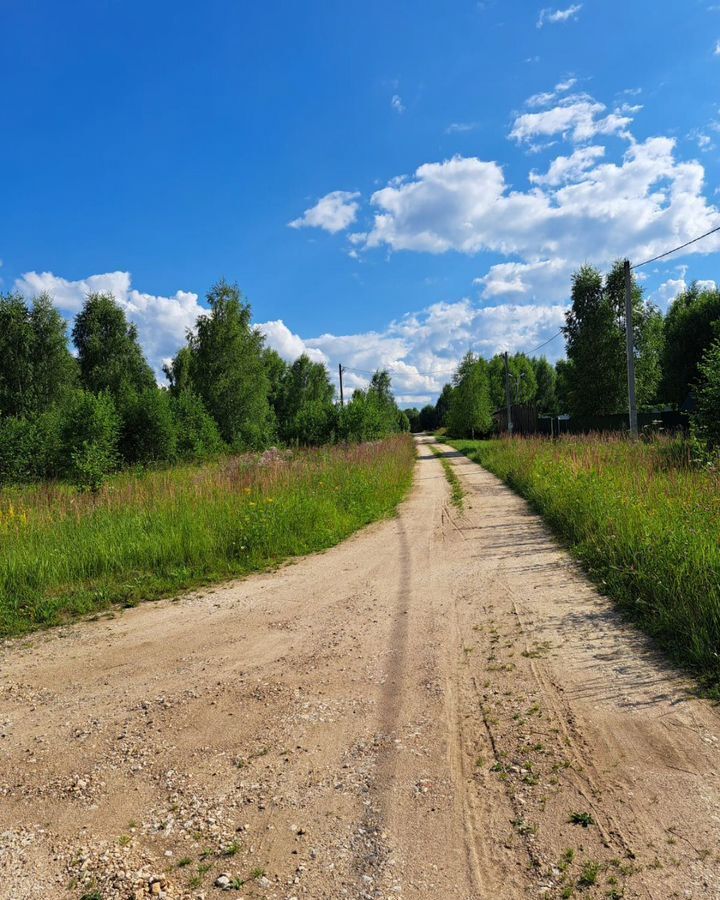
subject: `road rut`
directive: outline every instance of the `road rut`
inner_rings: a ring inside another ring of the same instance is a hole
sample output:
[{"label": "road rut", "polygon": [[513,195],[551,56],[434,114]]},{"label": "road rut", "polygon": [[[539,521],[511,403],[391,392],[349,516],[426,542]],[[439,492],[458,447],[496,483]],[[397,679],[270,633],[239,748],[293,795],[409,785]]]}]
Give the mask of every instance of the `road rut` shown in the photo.
[{"label": "road rut", "polygon": [[370,527],[332,550],[263,574],[193,595],[121,611],[7,643],[0,648],[0,898],[210,898],[223,896],[217,878],[231,896],[250,898],[457,898],[471,900],[534,897],[720,897],[718,875],[720,718],[600,596],[525,503],[486,471],[445,447],[467,494],[463,512],[451,506],[442,467],[422,437],[413,491],[394,519]]}]

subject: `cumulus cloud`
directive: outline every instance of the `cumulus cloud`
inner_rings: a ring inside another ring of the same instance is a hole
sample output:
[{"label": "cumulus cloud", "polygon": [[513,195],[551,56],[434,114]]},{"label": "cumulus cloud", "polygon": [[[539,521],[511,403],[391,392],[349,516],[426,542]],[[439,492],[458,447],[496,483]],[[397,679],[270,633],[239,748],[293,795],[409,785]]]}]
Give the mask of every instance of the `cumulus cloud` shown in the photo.
[{"label": "cumulus cloud", "polygon": [[582,7],[582,4],[574,4],[565,9],[559,9],[545,8],[540,11],[536,25],[540,29],[546,24],[555,24],[567,22],[576,19]]},{"label": "cumulus cloud", "polygon": [[406,108],[403,103],[402,98],[398,94],[394,94],[391,99],[391,107],[399,114],[404,113]]},{"label": "cumulus cloud", "polygon": [[[483,306],[464,298],[453,302],[439,302],[390,322],[384,330],[344,336],[328,334],[305,341],[306,345],[320,347],[333,365],[340,361],[347,369],[346,381],[351,388],[366,386],[369,380],[367,373],[379,368],[387,368],[392,377],[394,389],[408,403],[421,404],[428,395],[436,395],[450,378],[468,347],[488,357],[500,351],[530,350],[556,333],[564,321],[564,304],[536,304]],[[563,342],[559,340],[547,350],[552,358],[562,355]]]},{"label": "cumulus cloud", "polygon": [[292,332],[281,319],[258,324],[258,328],[265,337],[267,345],[274,349],[285,361],[292,362],[304,353],[314,362],[327,363],[328,359],[321,350],[307,345],[300,336]]},{"label": "cumulus cloud", "polygon": [[574,78],[570,78],[556,84],[553,90],[550,91],[540,92],[530,96],[525,102],[527,106],[534,107],[539,107],[546,106],[553,102],[559,95],[565,93],[573,87],[578,81]]},{"label": "cumulus cloud", "polygon": [[305,210],[302,216],[293,220],[288,225],[293,228],[312,227],[320,228],[333,234],[345,229],[356,220],[359,204],[357,200],[361,194],[357,192],[351,192],[339,190],[328,193],[313,206]]},{"label": "cumulus cloud", "polygon": [[[421,165],[413,176],[377,191],[371,199],[376,209],[374,223],[365,240],[365,246],[438,253],[457,251],[470,254],[486,251],[519,256],[521,261],[493,266],[483,280],[484,296],[515,293],[520,298],[541,296],[540,289],[547,290],[546,299],[558,299],[568,284],[543,277],[564,259],[569,270],[586,260],[606,267],[614,258],[646,259],[720,224],[720,211],[704,196],[704,170],[701,163],[677,161],[675,141],[657,136],[628,147],[619,162],[604,162],[601,147],[592,146],[554,160],[545,174],[532,174],[533,185],[529,191],[511,190],[498,163],[460,156],[441,162]],[[720,239],[713,237],[687,250],[694,252],[710,252],[720,247]]]},{"label": "cumulus cloud", "polygon": [[[383,330],[341,335],[327,333],[312,337],[301,337],[280,318],[256,325],[268,343],[288,362],[305,353],[314,361],[326,364],[334,382],[339,362],[346,366],[345,383],[347,391],[368,386],[371,373],[381,367],[390,370],[394,391],[402,403],[421,406],[437,395],[452,375],[468,347],[489,357],[502,350],[529,350],[557,332],[563,321],[563,303],[544,303],[531,297],[521,305],[505,302],[511,295],[527,293],[520,281],[507,290],[488,288],[487,294],[500,297],[503,305],[490,306],[467,298],[451,302],[438,302],[389,322]],[[76,314],[90,291],[111,291],[132,322],[136,323],[142,347],[162,383],[161,367],[185,341],[187,330],[194,326],[198,316],[206,312],[195,293],[178,290],[173,296],[158,296],[134,290],[129,272],[105,273],[70,282],[51,273],[28,272],[14,286],[30,297],[45,290],[53,296],[56,304],[65,314]],[[562,353],[562,340],[548,349],[553,358]],[[508,269],[503,276],[510,282],[514,276]],[[499,283],[501,272],[494,273],[494,284]],[[546,277],[554,276],[551,264]]]},{"label": "cumulus cloud", "polygon": [[145,353],[158,378],[162,381],[162,364],[174,355],[177,350],[184,342],[188,330],[194,326],[198,316],[206,310],[199,304],[198,294],[180,290],[171,296],[158,296],[137,291],[131,287],[131,276],[129,272],[118,271],[109,273],[99,274],[75,281],[65,279],[48,272],[28,272],[15,281],[15,288],[29,298],[44,292],[49,293],[60,311],[69,316],[76,314],[81,308],[88,294],[96,292],[109,292],[113,295],[128,317],[138,327],[138,334]]},{"label": "cumulus cloud", "polygon": [[546,173],[540,174],[534,171],[530,173],[529,180],[534,184],[554,186],[577,180],[581,175],[594,166],[597,161],[605,155],[605,148],[597,145],[579,148],[569,156],[559,156],[554,159]]},{"label": "cumulus cloud", "polygon": [[[590,140],[598,135],[618,135],[629,138],[628,128],[633,121],[630,116],[617,111],[603,115],[607,107],[587,94],[582,93],[570,95],[559,100],[556,106],[538,112],[524,113],[516,117],[509,136],[519,143],[528,143],[538,138],[545,138],[561,134],[564,139],[579,142]],[[549,94],[538,94],[531,98],[535,105],[546,105],[549,101],[545,98],[555,99]]]}]

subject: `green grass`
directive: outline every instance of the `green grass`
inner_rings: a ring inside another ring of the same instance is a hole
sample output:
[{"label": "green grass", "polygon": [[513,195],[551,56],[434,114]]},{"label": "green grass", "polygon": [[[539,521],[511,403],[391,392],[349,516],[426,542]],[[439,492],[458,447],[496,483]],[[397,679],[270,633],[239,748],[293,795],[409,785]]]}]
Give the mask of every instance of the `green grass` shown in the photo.
[{"label": "green grass", "polygon": [[465,492],[452,464],[443,456],[443,451],[433,445],[429,445],[431,450],[441,463],[447,480],[451,489],[451,501],[460,511],[463,507],[463,500]]},{"label": "green grass", "polygon": [[290,557],[330,547],[368,523],[392,514],[411,484],[415,450],[410,436],[400,436],[373,443],[276,454],[269,459],[250,454],[207,464],[114,476],[98,495],[82,494],[63,484],[45,484],[0,490],[0,637],[59,623],[119,603],[132,605],[192,587],[267,569]]},{"label": "green grass", "polygon": [[451,445],[488,469],[529,500],[568,545],[603,591],[616,600],[628,615],[654,637],[676,661],[696,671],[711,694],[720,695],[720,474],[691,466],[685,447],[680,440],[660,439],[650,442],[633,442],[617,437],[567,437],[557,441],[539,438],[483,441],[449,441]]}]

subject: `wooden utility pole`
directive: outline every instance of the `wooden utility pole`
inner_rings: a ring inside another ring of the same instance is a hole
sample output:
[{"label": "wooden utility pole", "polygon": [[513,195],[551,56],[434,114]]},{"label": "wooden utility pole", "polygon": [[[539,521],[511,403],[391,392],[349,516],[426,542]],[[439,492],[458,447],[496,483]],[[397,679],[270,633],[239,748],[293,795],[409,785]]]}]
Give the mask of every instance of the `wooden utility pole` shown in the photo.
[{"label": "wooden utility pole", "polygon": [[344,405],[343,382],[343,368],[341,363],[338,367],[339,375],[339,379],[340,399],[341,407],[345,406]]},{"label": "wooden utility pole", "polygon": [[513,427],[511,409],[510,380],[508,351],[504,352],[505,382],[506,405],[507,413],[507,430],[512,437]]},{"label": "wooden utility pole", "polygon": [[630,263],[626,258],[624,262],[625,292],[625,315],[626,337],[627,367],[629,413],[629,424],[631,438],[638,438],[638,427],[635,382],[634,339],[632,291],[632,279]]}]

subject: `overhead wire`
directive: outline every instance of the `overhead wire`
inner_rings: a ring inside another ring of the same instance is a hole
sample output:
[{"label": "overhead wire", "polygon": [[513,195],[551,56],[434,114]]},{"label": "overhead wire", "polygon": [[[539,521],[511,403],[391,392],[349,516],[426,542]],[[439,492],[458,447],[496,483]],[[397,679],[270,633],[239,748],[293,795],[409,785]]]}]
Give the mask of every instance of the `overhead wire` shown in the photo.
[{"label": "overhead wire", "polygon": [[[665,258],[714,234],[720,232],[720,225],[682,244],[646,260],[630,265],[631,271]],[[564,329],[561,329],[545,341],[528,351],[523,351],[525,355],[529,356],[546,346],[563,334]],[[343,370],[358,374],[372,377],[375,373],[348,366],[343,366]],[[433,379],[444,376],[440,373],[428,373],[416,372],[417,376],[431,378]],[[386,369],[398,371],[397,367],[389,366],[385,366]]]}]

